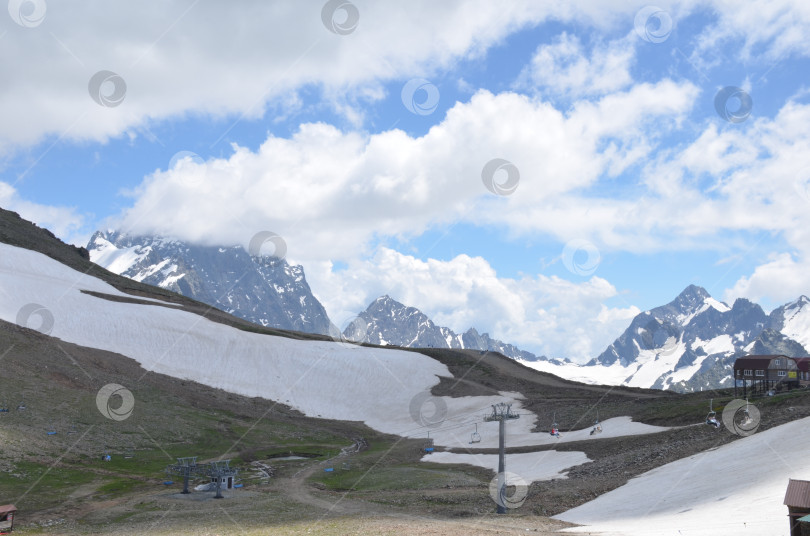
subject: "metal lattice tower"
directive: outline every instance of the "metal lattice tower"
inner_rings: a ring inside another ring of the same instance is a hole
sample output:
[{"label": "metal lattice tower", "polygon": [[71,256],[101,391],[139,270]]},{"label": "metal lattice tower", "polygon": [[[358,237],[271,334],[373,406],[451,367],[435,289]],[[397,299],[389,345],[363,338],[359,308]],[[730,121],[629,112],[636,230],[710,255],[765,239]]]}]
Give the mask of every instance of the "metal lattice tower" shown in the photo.
[{"label": "metal lattice tower", "polygon": [[182,493],[186,494],[190,493],[188,489],[189,478],[193,475],[203,473],[205,472],[205,466],[198,466],[196,462],[197,458],[196,456],[192,457],[187,457],[177,458],[178,463],[167,466],[167,474],[175,474],[183,477],[183,489]]},{"label": "metal lattice tower", "polygon": [[521,416],[511,412],[511,404],[499,403],[492,406],[492,411],[491,415],[485,416],[484,420],[488,422],[495,421],[499,421],[499,453],[498,486],[497,514],[506,514],[506,489],[505,466],[504,460],[505,456],[505,421],[517,419]]},{"label": "metal lattice tower", "polygon": [[221,491],[221,482],[222,478],[233,477],[238,473],[238,469],[229,467],[230,460],[220,460],[222,461],[209,462],[207,474],[213,478],[216,478],[216,492],[215,499],[219,499],[223,498]]}]

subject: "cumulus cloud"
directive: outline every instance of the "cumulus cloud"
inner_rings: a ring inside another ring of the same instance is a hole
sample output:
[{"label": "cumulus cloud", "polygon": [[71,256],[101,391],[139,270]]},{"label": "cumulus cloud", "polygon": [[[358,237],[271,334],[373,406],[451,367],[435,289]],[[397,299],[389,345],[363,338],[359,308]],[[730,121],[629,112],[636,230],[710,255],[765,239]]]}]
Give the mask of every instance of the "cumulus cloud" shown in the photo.
[{"label": "cumulus cloud", "polygon": [[79,234],[85,223],[85,218],[72,207],[62,207],[39,204],[21,198],[15,188],[7,183],[0,181],[0,204],[4,209],[16,212],[23,218],[33,222],[41,227],[46,228],[58,236],[69,242],[85,245],[89,236]]},{"label": "cumulus cloud", "polygon": [[[501,4],[484,1],[356,2],[360,17],[356,30],[344,36],[329,31],[322,22],[321,2],[247,1],[234,6],[211,2],[164,1],[146,10],[135,4],[85,0],[74,4],[48,3],[41,25],[26,29],[5,16],[0,57],[5,82],[0,90],[0,151],[35,144],[49,136],[67,140],[104,140],[127,133],[132,135],[154,122],[196,113],[230,119],[262,117],[269,106],[296,101],[296,93],[303,88],[318,87],[335,108],[356,124],[362,124],[362,104],[382,97],[381,83],[406,77],[425,76],[450,67],[460,59],[478,58],[515,31],[551,20],[624,35],[633,30],[633,19],[638,7],[630,3],[580,0],[556,3],[523,0]],[[744,44],[735,59],[763,49],[774,61],[788,54],[810,54],[805,37],[810,29],[810,8],[799,0],[736,3],[717,0],[710,5],[718,19],[705,30],[692,56],[697,64],[728,40],[739,40]],[[626,38],[595,47],[589,58],[580,54],[583,45],[566,34],[556,43],[540,48],[527,77],[563,91],[610,90],[625,86],[632,47]],[[102,69],[117,73],[127,86],[120,106],[99,107],[89,96],[89,81]],[[665,5],[676,21],[707,5],[687,0]],[[547,66],[555,78],[542,74]]]},{"label": "cumulus cloud", "polygon": [[743,276],[729,289],[725,290],[724,299],[729,303],[740,297],[744,297],[756,302],[773,305],[777,305],[794,300],[800,296],[810,294],[810,263],[805,255],[798,258],[790,253],[775,253],[764,263],[758,266],[750,276]]},{"label": "cumulus cloud", "polygon": [[762,56],[771,61],[777,61],[794,54],[806,57],[810,55],[810,46],[806,38],[810,29],[810,5],[800,0],[758,0],[741,3],[718,0],[710,5],[717,17],[717,22],[706,27],[697,39],[697,45],[690,60],[702,68],[724,61],[720,51],[730,42],[741,42],[735,55],[739,59],[747,62],[754,56]]},{"label": "cumulus cloud", "polygon": [[[665,80],[655,85],[645,84],[578,106],[565,115],[545,101],[509,92],[496,95],[481,90],[467,103],[457,103],[442,121],[422,137],[412,137],[397,129],[373,135],[341,131],[327,124],[304,124],[290,139],[270,136],[255,152],[235,145],[232,156],[201,163],[186,161],[172,169],[151,174],[136,192],[135,203],[117,226],[130,233],[173,235],[190,241],[217,244],[247,244],[254,233],[269,229],[287,238],[291,258],[299,260],[349,260],[367,252],[368,243],[376,236],[417,237],[430,226],[464,221],[479,225],[508,225],[513,232],[548,233],[568,240],[585,231],[581,226],[590,221],[589,233],[605,222],[567,218],[550,220],[544,212],[551,206],[565,206],[565,195],[581,190],[632,165],[651,152],[657,129],[666,128],[688,111],[698,90],[691,84]],[[483,166],[494,157],[511,161],[520,171],[520,181],[516,193],[505,197],[489,194],[481,180]]]},{"label": "cumulus cloud", "polygon": [[500,277],[484,258],[461,255],[445,262],[434,259],[422,260],[382,246],[372,258],[351,262],[346,269],[337,271],[328,263],[313,263],[307,271],[307,276],[316,294],[336,323],[344,324],[361,312],[377,297],[386,294],[403,303],[420,309],[439,325],[448,326],[460,334],[471,327],[535,353],[556,357],[566,357],[583,362],[599,354],[640,310],[633,306],[610,308],[604,305],[604,301],[619,295],[615,287],[603,279],[595,276],[586,281],[575,283],[555,276],[537,275],[516,279]]},{"label": "cumulus cloud", "polygon": [[739,252],[749,260],[767,251],[752,273],[739,279],[725,291],[724,298],[730,302],[739,297],[772,304],[792,300],[810,290],[810,190],[810,106],[788,101],[773,119],[761,118],[744,123],[742,128],[730,128],[726,125],[709,124],[689,145],[656,160],[646,168],[644,178],[647,188],[663,201],[654,204],[661,213],[669,212],[671,226],[662,237],[667,245],[666,236],[677,237],[684,241],[703,240],[705,245],[721,252]]},{"label": "cumulus cloud", "polygon": [[[519,280],[499,278],[485,260],[462,256],[447,262],[419,260],[372,246],[377,237],[416,237],[427,229],[459,222],[502,229],[507,236],[550,236],[562,243],[582,237],[602,249],[647,253],[665,249],[741,247],[750,232],[772,232],[792,246],[791,254],[776,254],[727,292],[752,297],[766,292],[768,277],[785,276],[789,290],[805,285],[807,209],[810,108],[789,102],[774,119],[752,119],[731,129],[710,120],[692,127],[699,133],[682,147],[659,150],[660,139],[682,128],[701,92],[692,82],[666,79],[641,85],[630,78],[636,46],[647,46],[629,38],[585,43],[567,33],[538,48],[520,81],[571,99],[564,112],[539,92],[532,96],[471,90],[470,101],[457,103],[427,134],[415,138],[397,129],[369,135],[363,131],[362,104],[383,98],[386,81],[429,75],[485,53],[515,31],[550,20],[570,22],[621,36],[631,31],[637,6],[594,0],[563,2],[356,2],[361,16],[357,30],[344,37],[327,31],[322,22],[319,3],[253,1],[225,7],[216,3],[167,1],[146,10],[135,4],[110,5],[99,0],[69,6],[49,2],[46,18],[38,28],[22,28],[6,20],[0,58],[5,74],[0,94],[0,151],[58,137],[69,142],[132,135],[153,122],[195,114],[232,120],[261,118],[272,105],[292,114],[303,102],[298,92],[313,87],[358,129],[347,132],[323,123],[304,124],[289,138],[270,136],[256,151],[234,144],[232,155],[202,163],[188,160],[149,175],[133,193],[133,207],[110,224],[129,232],[173,235],[193,242],[246,245],[255,232],[271,229],[288,240],[290,260],[304,262],[316,288],[335,315],[354,314],[391,287],[394,296],[458,330],[473,326],[542,353],[592,358],[637,310],[604,307],[617,290],[599,277],[577,284],[541,275]],[[783,0],[742,4],[720,1],[710,5],[718,18],[700,36],[692,60],[700,67],[721,43],[743,42],[734,59],[745,59],[755,48],[774,60],[790,54],[807,55],[808,6]],[[0,186],[0,202],[66,237],[83,223],[73,210],[24,203],[8,185]],[[481,182],[481,168],[494,157],[511,161],[521,173],[517,192],[505,198],[489,194]],[[107,69],[126,80],[126,97],[118,107],[99,107],[87,92],[92,74]],[[667,5],[676,23],[704,4],[688,1]],[[333,261],[346,261],[352,269],[332,272]],[[410,291],[389,273],[415,283]]]},{"label": "cumulus cloud", "polygon": [[[36,28],[24,28],[5,17],[3,45],[0,54],[4,83],[0,91],[0,147],[26,146],[53,135],[68,140],[103,140],[142,128],[151,122],[193,114],[256,119],[278,100],[287,101],[303,87],[322,88],[324,98],[353,121],[362,122],[362,103],[381,98],[380,82],[404,77],[423,76],[452,65],[457,60],[479,56],[514,31],[552,18],[601,25],[624,17],[626,8],[611,9],[589,0],[568,2],[563,6],[525,0],[500,5],[482,0],[462,1],[355,2],[360,18],[355,30],[343,36],[327,30],[322,19],[323,2],[267,1],[253,0],[230,5],[213,2],[164,1],[145,9],[135,4],[86,0],[74,4],[48,3],[44,19]],[[104,69],[118,74],[127,86],[121,105],[110,107],[98,106],[87,93],[92,75]]]},{"label": "cumulus cloud", "polygon": [[635,45],[638,39],[633,33],[624,39],[611,41],[607,44],[595,43],[589,55],[578,37],[564,32],[552,44],[542,45],[536,50],[528,66],[522,70],[515,87],[538,91],[546,91],[571,97],[587,95],[599,95],[620,90],[630,85],[633,81],[630,70],[635,58]]}]

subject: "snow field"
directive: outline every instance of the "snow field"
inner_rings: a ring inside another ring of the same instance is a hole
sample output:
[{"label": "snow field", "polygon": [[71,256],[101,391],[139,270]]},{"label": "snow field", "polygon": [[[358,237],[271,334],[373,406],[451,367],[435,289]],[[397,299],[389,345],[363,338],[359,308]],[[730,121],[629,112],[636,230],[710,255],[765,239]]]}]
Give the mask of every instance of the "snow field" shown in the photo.
[{"label": "snow field", "polygon": [[[309,416],[362,421],[380,431],[394,433],[415,427],[409,409],[412,397],[438,383],[438,375],[451,376],[446,367],[431,358],[413,352],[353,347],[330,342],[301,341],[246,332],[206,320],[195,314],[159,306],[118,303],[83,294],[81,289],[121,296],[126,296],[100,280],[86,276],[36,252],[0,243],[0,286],[5,294],[0,307],[0,318],[15,324],[18,311],[30,302],[42,305],[53,315],[54,323],[50,335],[75,344],[114,352],[133,358],[148,370],[195,381],[246,396],[260,396],[288,404]],[[137,411],[137,385],[126,387],[135,394]]]},{"label": "snow field", "polygon": [[[31,302],[41,305],[54,317],[50,336],[83,346],[110,351],[135,359],[147,370],[191,380],[246,396],[258,396],[285,403],[311,417],[361,421],[378,431],[412,437],[427,437],[428,431],[438,447],[467,447],[476,421],[482,438],[479,448],[497,447],[497,423],[483,423],[483,415],[491,413],[491,405],[502,402],[513,403],[513,411],[521,412],[521,396],[517,393],[503,393],[499,396],[451,398],[429,396],[429,390],[439,382],[439,376],[450,376],[449,370],[439,362],[415,352],[386,349],[365,348],[325,341],[303,341],[246,332],[207,320],[195,314],[168,307],[114,302],[80,292],[84,290],[128,297],[102,281],[76,271],[40,253],[0,243],[0,318],[15,324],[19,311]],[[544,445],[589,438],[590,421],[580,431],[563,432],[561,440],[544,433],[531,433],[538,416],[523,411],[521,418],[506,424],[510,446]],[[659,432],[666,429],[632,422],[628,417],[604,421],[602,437]],[[545,468],[526,465],[527,478]],[[138,384],[126,386],[134,395],[137,412]],[[459,455],[445,454],[440,458],[449,462]],[[576,464],[565,458],[560,458],[567,468]],[[28,325],[35,329],[40,326],[33,317]],[[556,475],[561,468],[556,463],[550,466]]]},{"label": "snow field", "polygon": [[[565,470],[574,466],[583,464],[590,461],[583,452],[559,452],[550,450],[531,453],[509,454],[505,455],[505,467],[507,472],[516,474],[528,484],[537,481],[566,478]],[[466,464],[491,469],[497,471],[498,465],[498,455],[490,454],[453,454],[446,452],[438,452],[423,456],[422,461],[428,462],[450,464]]]},{"label": "snow field", "polygon": [[628,536],[676,535],[681,536],[715,536],[735,534],[755,534],[759,536],[788,536],[787,508],[782,504],[789,478],[810,480],[810,466],[802,461],[810,440],[810,417],[764,431],[712,450],[662,466],[630,480],[627,484],[592,501],[554,517],[561,520],[586,525],[569,531]]}]

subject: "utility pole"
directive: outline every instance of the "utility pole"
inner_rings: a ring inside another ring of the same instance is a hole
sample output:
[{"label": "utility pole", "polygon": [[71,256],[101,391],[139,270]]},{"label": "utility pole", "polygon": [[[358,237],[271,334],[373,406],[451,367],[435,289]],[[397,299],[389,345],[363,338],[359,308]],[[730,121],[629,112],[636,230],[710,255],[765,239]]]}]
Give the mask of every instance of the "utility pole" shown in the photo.
[{"label": "utility pole", "polygon": [[505,466],[505,421],[510,420],[519,419],[519,414],[511,413],[511,404],[501,403],[492,406],[492,414],[484,417],[484,420],[489,422],[494,421],[499,421],[499,448],[498,489],[497,514],[506,514],[506,489]]}]

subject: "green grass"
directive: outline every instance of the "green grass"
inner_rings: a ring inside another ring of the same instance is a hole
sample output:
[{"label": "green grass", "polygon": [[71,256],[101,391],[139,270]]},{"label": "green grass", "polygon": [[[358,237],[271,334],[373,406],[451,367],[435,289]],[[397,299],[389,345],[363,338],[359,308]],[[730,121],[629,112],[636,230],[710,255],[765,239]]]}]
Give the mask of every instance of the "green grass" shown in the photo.
[{"label": "green grass", "polygon": [[13,503],[19,507],[29,505],[33,505],[38,508],[46,508],[60,504],[79,486],[93,482],[98,476],[83,470],[71,467],[57,466],[51,467],[45,464],[30,462],[16,462],[11,472],[6,474],[0,481],[0,497],[4,497],[3,502]]},{"label": "green grass", "polygon": [[336,466],[334,473],[325,473],[317,475],[316,479],[329,489],[336,490],[369,491],[394,491],[438,488],[462,482],[466,485],[476,485],[481,481],[449,468],[435,469],[406,465],[392,467],[378,466],[370,469],[362,468],[343,470],[340,466]]},{"label": "green grass", "polygon": [[146,487],[145,483],[131,478],[116,478],[116,479],[106,482],[98,488],[97,493],[102,495],[106,498],[125,495],[130,493],[140,488]]}]

